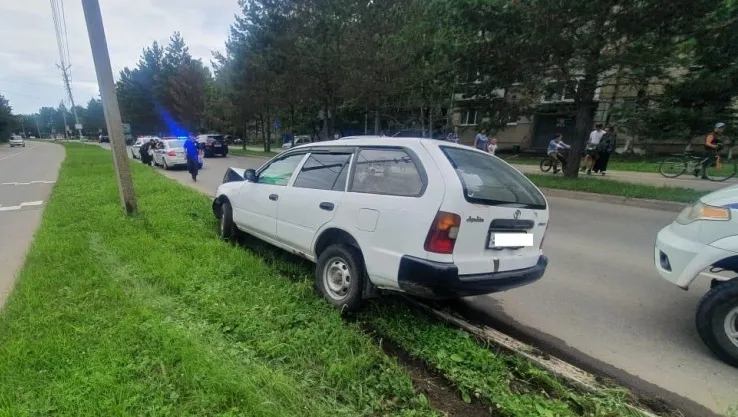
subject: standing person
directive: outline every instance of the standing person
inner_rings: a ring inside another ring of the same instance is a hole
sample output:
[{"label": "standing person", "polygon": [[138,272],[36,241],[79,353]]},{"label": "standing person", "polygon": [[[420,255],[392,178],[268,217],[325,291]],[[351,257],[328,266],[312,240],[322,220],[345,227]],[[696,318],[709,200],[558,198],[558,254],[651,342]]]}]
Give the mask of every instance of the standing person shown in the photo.
[{"label": "standing person", "polygon": [[197,181],[197,177],[200,166],[200,152],[199,147],[194,137],[191,136],[185,141],[184,146],[186,157],[186,162],[188,170],[192,177],[193,181]]},{"label": "standing person", "polygon": [[488,146],[488,149],[487,149],[490,154],[495,155],[496,150],[498,147],[498,140],[496,136],[493,136]]},{"label": "standing person", "polygon": [[560,149],[569,149],[570,145],[563,143],[563,138],[561,133],[557,133],[554,137],[554,139],[550,141],[547,151],[548,156],[554,160],[554,164],[553,168],[554,174],[559,173],[558,164],[560,163],[562,168],[561,169],[565,170],[567,165],[566,158],[559,153]]},{"label": "standing person", "polygon": [[151,165],[152,159],[150,152],[151,147],[153,140],[152,138],[151,140],[145,141],[141,146],[139,150],[140,154],[140,158],[142,163],[149,166]]},{"label": "standing person", "polygon": [[716,123],[712,132],[706,136],[704,145],[707,155],[705,159],[701,163],[700,171],[701,171],[701,179],[708,179],[706,172],[707,168],[716,162],[718,152],[723,148],[719,137],[722,136],[726,125],[722,122]]},{"label": "standing person", "polygon": [[581,170],[582,171],[586,170],[587,174],[591,174],[592,169],[596,158],[596,149],[605,133],[603,129],[603,125],[601,123],[597,123],[594,130],[590,133],[590,136],[586,146],[585,153],[585,163]]},{"label": "standing person", "polygon": [[476,149],[482,150],[486,152],[488,152],[489,139],[488,138],[486,134],[486,130],[482,130],[481,132],[476,135],[474,145]]},{"label": "standing person", "polygon": [[616,142],[616,133],[613,125],[608,125],[605,134],[597,147],[597,156],[593,167],[593,171],[602,175],[606,175],[607,168],[611,154],[615,151],[617,145]]}]

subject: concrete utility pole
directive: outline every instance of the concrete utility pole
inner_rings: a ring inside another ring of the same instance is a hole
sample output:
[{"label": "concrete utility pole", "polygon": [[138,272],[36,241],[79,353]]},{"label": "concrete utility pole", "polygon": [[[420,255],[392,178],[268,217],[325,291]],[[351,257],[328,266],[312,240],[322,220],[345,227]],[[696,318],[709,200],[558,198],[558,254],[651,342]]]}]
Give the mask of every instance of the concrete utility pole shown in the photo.
[{"label": "concrete utility pole", "polygon": [[109,135],[122,204],[126,214],[134,214],[137,210],[137,203],[126,148],[122,122],[113,76],[100,8],[98,0],[82,0],[82,5],[84,12],[93,58],[103,105],[107,128]]}]

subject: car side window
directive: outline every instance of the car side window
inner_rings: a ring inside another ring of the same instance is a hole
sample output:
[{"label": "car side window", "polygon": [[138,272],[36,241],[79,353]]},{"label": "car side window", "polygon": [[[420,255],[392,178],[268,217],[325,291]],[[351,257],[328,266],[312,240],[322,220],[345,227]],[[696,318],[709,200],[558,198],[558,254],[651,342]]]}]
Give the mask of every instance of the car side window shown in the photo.
[{"label": "car side window", "polygon": [[274,161],[259,173],[258,183],[286,186],[295,170],[303,158],[305,154],[294,154]]},{"label": "car side window", "polygon": [[326,154],[312,153],[303,165],[292,187],[326,190],[345,190],[346,175],[341,175],[345,169],[346,171],[350,161],[351,153],[332,153]]},{"label": "car side window", "polygon": [[350,191],[361,193],[401,196],[420,196],[424,189],[424,180],[412,157],[404,149],[363,149],[359,152],[355,165],[356,167],[352,181]]}]

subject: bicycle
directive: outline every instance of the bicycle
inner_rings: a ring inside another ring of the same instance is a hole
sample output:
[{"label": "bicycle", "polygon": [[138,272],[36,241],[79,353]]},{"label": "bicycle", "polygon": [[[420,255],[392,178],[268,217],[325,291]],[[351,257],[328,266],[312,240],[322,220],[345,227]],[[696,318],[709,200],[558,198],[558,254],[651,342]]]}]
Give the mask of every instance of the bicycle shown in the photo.
[{"label": "bicycle", "polygon": [[[558,166],[560,162],[555,155],[548,155],[542,159],[539,165],[542,172],[549,172],[553,167]],[[559,154],[564,158],[568,157],[565,151],[560,150]]]},{"label": "bicycle", "polygon": [[[693,173],[695,177],[699,177],[702,169],[702,164],[708,157],[693,156],[693,150],[688,145],[683,154],[675,154],[660,163],[659,170],[660,174],[667,178],[675,178],[680,176],[687,172]],[[705,175],[709,181],[717,182],[721,182],[733,177],[738,173],[738,166],[730,151],[724,156],[721,152],[731,148],[729,146],[725,148],[719,148],[714,161],[705,168]]]}]

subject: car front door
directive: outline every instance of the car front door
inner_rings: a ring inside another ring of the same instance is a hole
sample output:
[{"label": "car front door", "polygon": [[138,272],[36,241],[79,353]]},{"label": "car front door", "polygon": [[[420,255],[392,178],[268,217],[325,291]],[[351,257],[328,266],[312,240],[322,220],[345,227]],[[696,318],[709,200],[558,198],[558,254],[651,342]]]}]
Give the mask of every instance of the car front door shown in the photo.
[{"label": "car front door", "polygon": [[335,216],[344,197],[350,162],[352,157],[353,149],[348,150],[317,152],[309,154],[285,196],[280,199],[277,217],[277,237],[281,243],[305,254],[312,254],[312,246],[317,231]]},{"label": "car front door", "polygon": [[265,240],[276,241],[276,224],[277,212],[281,199],[285,197],[288,190],[287,186],[295,171],[307,154],[304,152],[289,154],[274,160],[258,172],[256,182],[244,182],[233,202],[233,218],[235,223],[244,230]]}]

